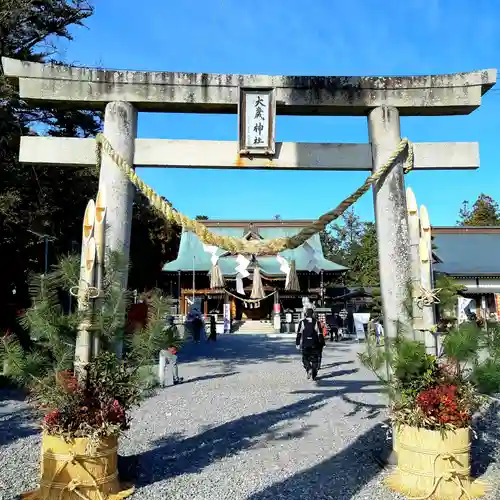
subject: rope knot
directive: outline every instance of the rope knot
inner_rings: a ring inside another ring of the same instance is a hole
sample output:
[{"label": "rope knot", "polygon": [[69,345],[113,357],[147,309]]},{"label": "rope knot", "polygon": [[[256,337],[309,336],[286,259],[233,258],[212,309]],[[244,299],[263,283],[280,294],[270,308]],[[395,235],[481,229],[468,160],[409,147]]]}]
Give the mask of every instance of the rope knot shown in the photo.
[{"label": "rope knot", "polygon": [[66,487],[67,491],[72,492],[73,492],[81,485],[81,481],[78,479],[75,478],[71,480]]},{"label": "rope knot", "polygon": [[425,307],[430,307],[435,304],[439,304],[440,302],[439,296],[438,296],[442,289],[441,288],[435,289],[428,289],[420,285],[420,290],[419,295],[417,295],[415,299],[419,308],[422,309]]},{"label": "rope knot", "polygon": [[448,472],[444,472],[441,477],[445,481],[450,481],[456,477],[456,471],[446,471]]},{"label": "rope knot", "polygon": [[70,288],[70,294],[75,297],[79,297],[83,294],[84,300],[95,299],[99,297],[99,289],[86,283],[84,283],[81,285],[74,286]]}]

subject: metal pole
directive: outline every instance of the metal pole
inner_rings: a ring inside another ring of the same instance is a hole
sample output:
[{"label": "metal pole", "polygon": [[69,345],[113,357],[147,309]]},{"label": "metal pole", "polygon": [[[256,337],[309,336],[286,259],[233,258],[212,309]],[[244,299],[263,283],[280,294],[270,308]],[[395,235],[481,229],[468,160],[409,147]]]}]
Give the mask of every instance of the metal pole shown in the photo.
[{"label": "metal pole", "polygon": [[192,285],[192,294],[193,304],[194,306],[195,296],[195,256],[193,256],[193,268]]},{"label": "metal pole", "polygon": [[178,275],[177,292],[178,305],[177,310],[177,312],[180,316],[181,312],[181,271],[178,271]]},{"label": "metal pole", "polygon": [[[71,244],[71,252],[74,253],[77,251],[77,242],[73,240]],[[72,294],[70,293],[69,295],[68,312],[71,313],[72,309]]]},{"label": "metal pole", "polygon": [[48,255],[49,243],[49,239],[47,235],[45,235],[43,236],[44,240],[44,245],[45,249],[44,250],[44,274],[47,275],[48,271]]}]

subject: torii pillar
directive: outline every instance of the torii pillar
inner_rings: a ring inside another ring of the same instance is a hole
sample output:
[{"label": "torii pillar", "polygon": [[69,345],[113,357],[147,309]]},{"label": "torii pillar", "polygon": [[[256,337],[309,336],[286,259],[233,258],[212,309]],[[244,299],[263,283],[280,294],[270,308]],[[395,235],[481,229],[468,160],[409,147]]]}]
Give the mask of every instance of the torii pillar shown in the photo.
[{"label": "torii pillar", "polygon": [[[410,336],[412,326],[407,309],[408,293],[411,281],[410,247],[403,168],[407,153],[406,151],[397,158],[394,165],[373,187],[380,271],[380,282],[383,307],[384,335],[390,338],[395,338],[398,332]],[[369,135],[372,151],[374,173],[380,169],[397,148],[401,141],[399,112],[396,107],[381,106],[372,110],[368,115]]]},{"label": "torii pillar", "polygon": [[[107,208],[106,227],[106,244],[107,250],[120,252],[128,262],[130,247],[130,241],[134,193],[135,189],[122,171],[107,154],[103,153],[99,181],[99,189],[105,188]],[[105,109],[104,126],[104,133],[117,153],[127,161],[130,165],[134,164],[135,143],[137,132],[137,111],[131,103],[127,102],[114,101],[107,104]],[[126,274],[123,278],[122,286],[126,289],[127,283]]]},{"label": "torii pillar", "polygon": [[[120,277],[121,287],[126,290],[128,282],[128,267],[130,248],[133,204],[135,189],[122,171],[108,155],[102,153],[101,167],[99,175],[99,190],[103,190],[106,194],[107,211],[105,232],[106,251],[118,252],[124,259],[123,263],[126,267]],[[126,160],[129,165],[134,165],[135,142],[137,134],[137,111],[130,102],[115,101],[107,104],[105,108],[104,123],[104,133],[117,153]],[[118,341],[114,348],[117,355],[121,358],[123,347],[123,341]]]}]

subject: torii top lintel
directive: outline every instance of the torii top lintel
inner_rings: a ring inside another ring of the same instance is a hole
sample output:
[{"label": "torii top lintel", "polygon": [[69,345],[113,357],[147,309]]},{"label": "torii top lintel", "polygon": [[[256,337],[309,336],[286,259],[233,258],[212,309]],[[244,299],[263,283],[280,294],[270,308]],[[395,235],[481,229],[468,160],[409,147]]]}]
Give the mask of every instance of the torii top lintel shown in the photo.
[{"label": "torii top lintel", "polygon": [[481,105],[481,96],[496,83],[496,70],[492,69],[463,73],[422,76],[362,77],[308,76],[275,76],[108,70],[27,62],[9,58],[1,58],[5,75],[19,80],[20,98],[39,106],[58,105],[83,109],[102,109],[110,101],[129,101],[140,111],[211,113],[237,113],[238,89],[242,87],[272,87],[276,89],[277,113],[283,115],[338,115],[359,116],[366,115],[371,109],[384,105],[397,107],[401,115],[451,115],[468,114]]}]

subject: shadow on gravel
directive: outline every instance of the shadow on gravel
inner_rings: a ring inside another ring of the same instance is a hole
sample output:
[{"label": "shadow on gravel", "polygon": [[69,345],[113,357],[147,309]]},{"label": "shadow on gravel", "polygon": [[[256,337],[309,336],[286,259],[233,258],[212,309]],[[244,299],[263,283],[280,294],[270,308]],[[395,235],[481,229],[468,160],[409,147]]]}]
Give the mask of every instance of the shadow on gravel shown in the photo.
[{"label": "shadow on gravel", "polygon": [[387,445],[385,429],[378,423],[372,429],[358,437],[355,441],[329,459],[324,461],[317,465],[306,470],[298,473],[283,481],[276,483],[261,491],[250,496],[247,500],[274,500],[278,498],[289,500],[313,499],[315,500],[350,499],[378,474],[381,470],[372,457],[372,453],[384,449]]},{"label": "shadow on gravel", "polygon": [[[296,349],[293,336],[289,339],[284,339],[261,336],[229,334],[219,336],[216,343],[209,343],[203,342],[196,344],[189,342],[185,344],[179,354],[179,362],[188,363],[204,361],[210,367],[212,362],[218,366],[222,363],[224,371],[232,371],[236,365],[261,363],[272,360],[278,363],[288,363],[293,362],[300,358],[300,354]],[[349,348],[343,348],[336,345],[327,347],[330,352],[351,352]]]},{"label": "shadow on gravel", "polygon": [[207,375],[190,378],[185,378],[183,382],[183,385],[191,383],[200,382],[215,379],[225,378],[234,375],[235,375],[239,372],[229,372],[225,373],[211,374]]},{"label": "shadow on gravel", "polygon": [[500,461],[500,402],[492,402],[483,415],[477,418],[473,424],[473,428],[477,435],[477,439],[473,439],[471,447],[471,462],[472,468],[471,472],[473,477],[481,477],[492,463]]},{"label": "shadow on gravel", "polygon": [[[318,381],[318,385],[321,386],[321,385],[320,381],[338,377],[343,376],[354,374],[358,372],[359,370],[358,368],[354,368],[356,369],[341,370],[318,376],[316,379]],[[337,366],[344,364],[345,363],[334,363],[333,362],[332,367]],[[324,370],[326,367],[321,368]]]},{"label": "shadow on gravel", "polygon": [[[286,433],[286,427],[291,420],[298,419],[311,412],[324,406],[329,398],[358,393],[378,393],[379,389],[371,381],[339,380],[335,389],[332,385],[324,390],[313,386],[311,390],[315,392],[309,397],[281,408],[243,417],[216,427],[205,428],[200,434],[183,439],[180,435],[170,435],[154,443],[157,447],[144,453],[122,459],[130,464],[125,471],[119,470],[125,480],[134,480],[139,487],[148,485],[180,475],[198,472],[214,462],[239,453],[244,450],[260,446],[266,441],[303,438],[307,433],[308,428]],[[365,451],[369,454],[370,446]]]},{"label": "shadow on gravel", "polygon": [[326,364],[327,365],[322,365],[321,370],[323,371],[326,369],[330,368],[334,368],[345,365],[354,364],[354,362],[353,360],[349,360],[347,361],[343,361]]},{"label": "shadow on gravel", "polygon": [[16,411],[5,413],[0,413],[0,447],[10,444],[16,441],[38,433],[39,431],[29,410],[16,410]]},{"label": "shadow on gravel", "polygon": [[[247,500],[274,500],[278,498],[290,500],[301,500],[305,498],[314,498],[315,500],[350,499],[357,493],[380,472],[380,468],[372,458],[373,454],[378,455],[384,450],[388,451],[390,444],[386,439],[386,430],[379,424],[366,433],[360,436],[350,445],[331,458],[322,462],[316,466],[301,472],[287,479],[250,496]],[[478,439],[473,441],[472,448],[472,477],[479,477],[485,473],[489,465],[499,459],[500,427],[500,403],[492,403],[484,415],[475,421],[474,428],[478,435]],[[350,399],[345,394],[342,399]]]},{"label": "shadow on gravel", "polygon": [[39,429],[36,425],[36,420],[33,414],[23,402],[26,398],[26,394],[22,391],[12,387],[8,386],[0,389],[0,446],[4,446],[12,443],[18,440],[38,433]]},{"label": "shadow on gravel", "polygon": [[220,365],[221,362],[228,370],[232,370],[234,365],[261,363],[270,360],[285,362],[291,362],[297,355],[294,342],[287,340],[276,339],[259,336],[254,337],[249,335],[242,336],[232,335],[219,336],[216,343],[202,343],[198,344],[190,343],[185,344],[180,352],[179,357],[180,362],[185,363],[204,361],[215,361]]},{"label": "shadow on gravel", "polygon": [[7,405],[12,401],[25,401],[27,394],[22,391],[22,390],[15,388],[11,386],[5,385],[4,387],[0,387],[0,407]]}]

